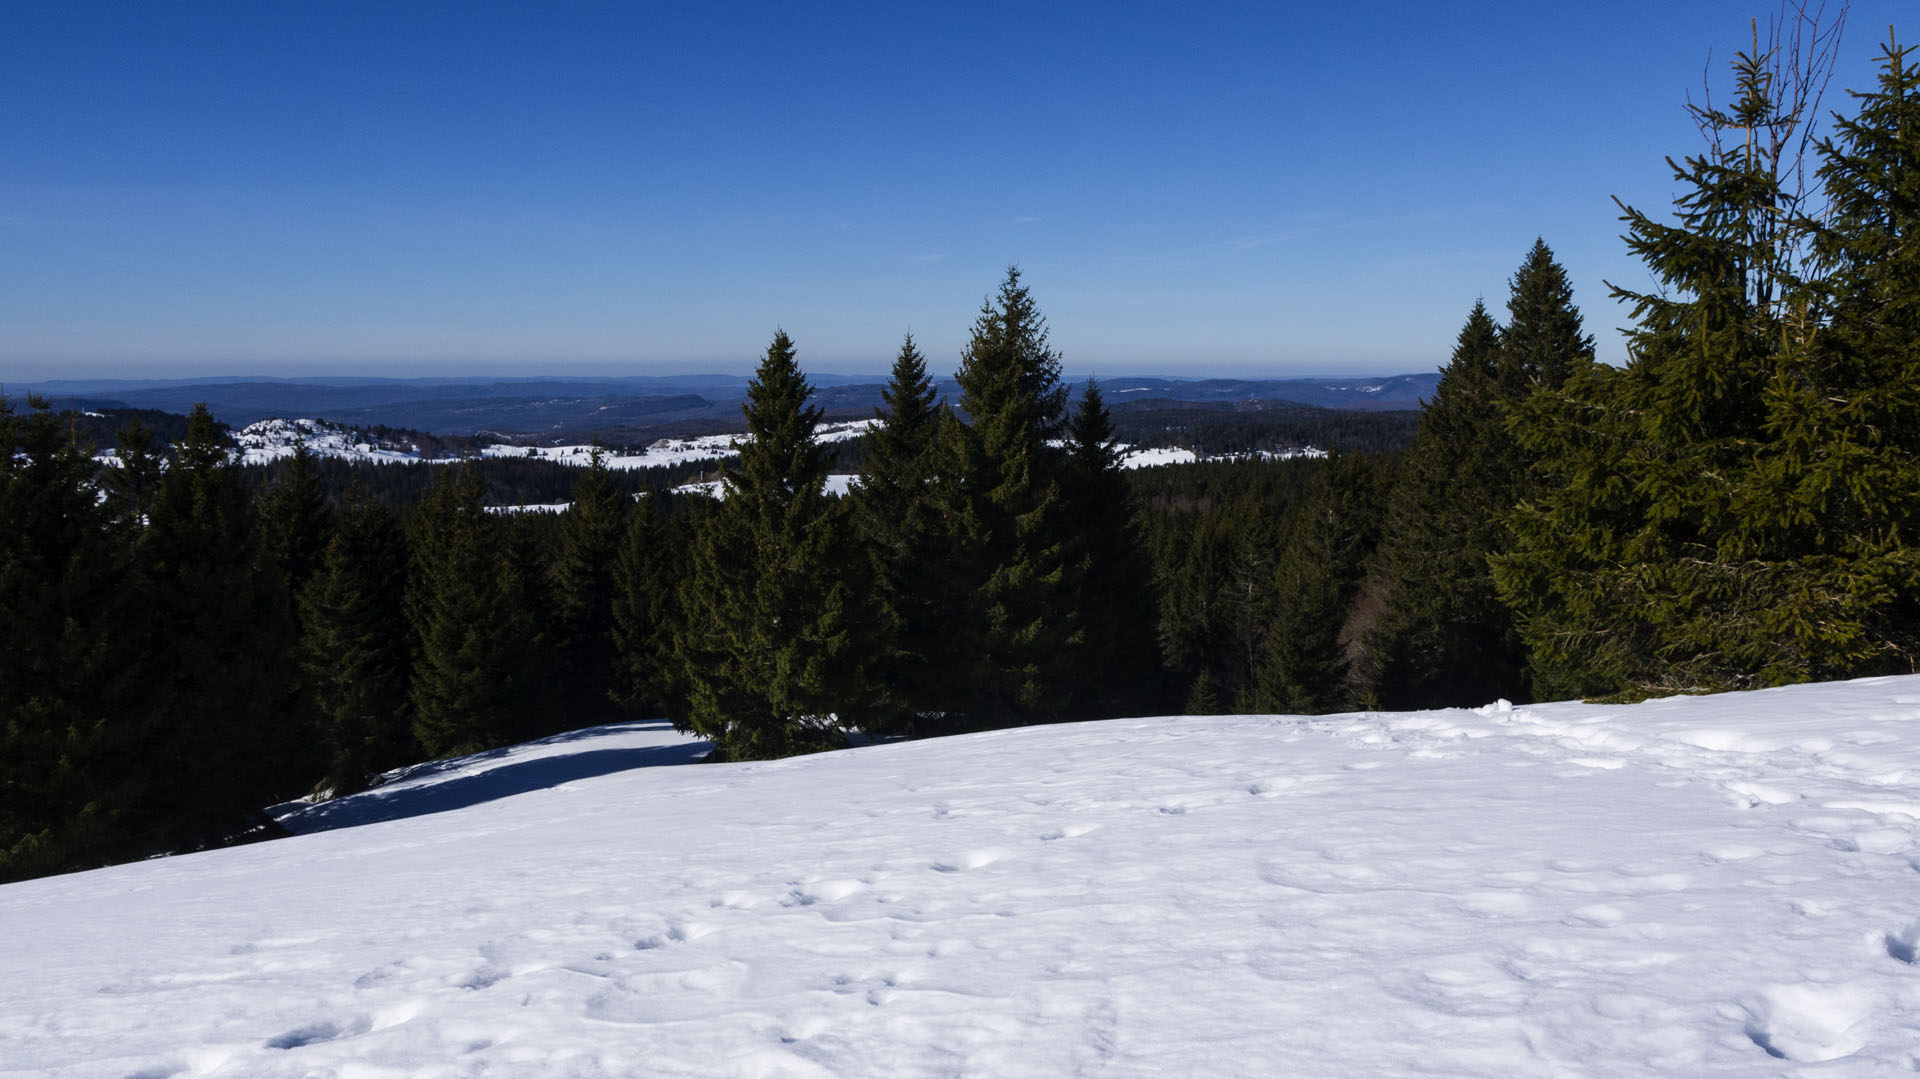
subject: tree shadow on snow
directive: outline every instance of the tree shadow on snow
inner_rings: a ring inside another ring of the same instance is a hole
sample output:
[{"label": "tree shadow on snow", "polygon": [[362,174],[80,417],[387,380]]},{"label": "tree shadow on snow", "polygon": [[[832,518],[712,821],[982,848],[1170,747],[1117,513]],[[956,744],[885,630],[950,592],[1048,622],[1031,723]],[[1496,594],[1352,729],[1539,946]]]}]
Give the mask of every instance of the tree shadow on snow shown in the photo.
[{"label": "tree shadow on snow", "polygon": [[[471,768],[506,756],[515,750],[503,749],[445,761],[436,761],[407,770],[384,786],[300,810],[281,818],[279,823],[291,834],[305,834],[445,812],[581,780],[637,768],[695,763],[712,750],[706,741],[689,741],[680,744],[610,749],[583,748],[580,752],[547,755],[433,781],[430,776]],[[591,741],[594,737],[637,731],[672,729],[667,721],[644,721],[589,728],[539,740],[514,749]]]}]

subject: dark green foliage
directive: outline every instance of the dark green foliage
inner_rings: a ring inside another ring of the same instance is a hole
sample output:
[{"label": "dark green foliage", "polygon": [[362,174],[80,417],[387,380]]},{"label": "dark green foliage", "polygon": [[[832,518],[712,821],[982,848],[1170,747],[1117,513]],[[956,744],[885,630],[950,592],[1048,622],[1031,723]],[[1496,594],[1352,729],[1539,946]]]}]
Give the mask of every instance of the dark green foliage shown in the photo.
[{"label": "dark green foliage", "polygon": [[1420,435],[1392,495],[1386,534],[1370,585],[1379,595],[1383,610],[1366,646],[1366,674],[1381,706],[1400,709],[1482,704],[1499,697],[1525,701],[1530,690],[1525,651],[1510,612],[1497,595],[1488,559],[1507,553],[1512,543],[1505,518],[1531,494],[1529,456],[1507,427],[1516,410],[1532,393],[1559,391],[1571,372],[1592,367],[1593,351],[1563,271],[1544,242],[1537,240],[1512,282],[1509,327],[1503,332],[1477,301],[1421,421]]},{"label": "dark green foliage", "polygon": [[616,558],[611,609],[616,654],[610,689],[611,698],[625,710],[650,715],[683,713],[686,698],[685,677],[673,650],[683,625],[678,595],[679,584],[689,571],[698,515],[711,501],[701,496],[682,497],[656,492],[642,498],[628,520]]},{"label": "dark green foliage", "polygon": [[136,799],[154,847],[192,849],[274,829],[261,809],[302,790],[314,779],[313,732],[299,689],[292,604],[283,575],[261,547],[254,507],[229,456],[227,438],[203,407],[198,407],[158,488],[139,547],[144,618],[125,628],[141,656],[132,675],[144,684],[145,788]]},{"label": "dark green foliage", "polygon": [[615,565],[631,499],[618,492],[597,448],[590,466],[575,483],[571,508],[560,517],[560,535],[551,570],[552,600],[548,610],[553,664],[550,675],[556,686],[558,719],[569,728],[591,725],[611,718],[612,673],[615,648],[613,610]]},{"label": "dark green foliage", "polygon": [[964,697],[954,673],[965,666],[953,658],[962,646],[955,612],[964,609],[964,578],[955,570],[956,539],[952,524],[958,482],[951,458],[961,433],[950,411],[939,405],[923,359],[909,335],[900,349],[873,428],[865,440],[860,483],[851,496],[852,517],[868,568],[872,614],[866,635],[876,659],[872,671],[879,709],[872,732],[932,733],[947,728]]},{"label": "dark green foliage", "polygon": [[478,474],[464,464],[447,470],[414,519],[411,538],[413,566],[408,595],[409,616],[420,645],[411,686],[414,733],[423,750],[436,757],[464,754],[504,744],[521,728],[531,696],[528,672],[534,629],[529,612],[519,605],[525,589],[503,549],[505,538],[500,522],[484,509]]},{"label": "dark green foliage", "polygon": [[1194,402],[1131,399],[1110,406],[1115,438],[1130,445],[1184,447],[1206,456],[1297,451],[1309,447],[1350,452],[1383,453],[1405,449],[1414,442],[1420,410],[1365,412],[1337,410],[1280,401]]},{"label": "dark green foliage", "polygon": [[405,536],[392,510],[355,497],[323,550],[322,561],[301,595],[304,628],[300,654],[319,721],[319,736],[325,760],[321,786],[337,797],[364,789],[381,771],[408,762],[415,747],[410,725],[409,682],[413,662],[404,601],[409,556]]},{"label": "dark green foliage", "polygon": [[[1886,239],[1907,236],[1913,225],[1900,174],[1912,168],[1913,73],[1891,50],[1881,94],[1865,96],[1861,117],[1844,125],[1821,173],[1836,206],[1830,222],[1816,228],[1801,213],[1780,148],[1802,118],[1781,98],[1764,51],[1736,58],[1736,100],[1729,111],[1696,110],[1711,145],[1674,169],[1683,190],[1671,225],[1628,208],[1629,244],[1666,289],[1657,295],[1617,291],[1636,306],[1628,367],[1577,370],[1562,392],[1540,395],[1523,410],[1516,432],[1539,457],[1549,488],[1515,516],[1516,553],[1494,563],[1502,594],[1521,612],[1543,692],[1628,695],[1737,688],[1913,667],[1914,340],[1897,315],[1916,294]],[[1797,260],[1810,231],[1829,280],[1804,281]]]},{"label": "dark green foliage", "polygon": [[126,527],[125,534],[131,539],[143,527],[160,484],[163,460],[155,431],[135,418],[118,432],[115,451],[120,466],[102,473],[102,485],[108,495],[115,514]]},{"label": "dark green foliage", "polygon": [[795,362],[792,341],[782,331],[776,334],[748,390],[745,411],[751,440],[742,444],[737,465],[725,469],[725,500],[703,523],[694,545],[692,568],[679,597],[686,617],[676,652],[684,667],[688,711],[675,722],[712,740],[719,759],[768,759],[842,744],[842,726],[862,719],[861,657],[852,646],[856,599],[841,573],[840,515],[824,491],[826,466],[813,432],[819,413],[806,402],[813,392]]},{"label": "dark green foliage", "polygon": [[1163,692],[1154,626],[1156,618],[1151,571],[1136,524],[1131,490],[1121,469],[1108,413],[1096,383],[1089,378],[1070,425],[1065,480],[1073,559],[1073,610],[1082,627],[1082,637],[1071,654],[1069,716],[1095,719],[1152,710]]},{"label": "dark green foliage", "polygon": [[1365,566],[1378,542],[1390,476],[1374,457],[1340,456],[1320,470],[1316,486],[1288,515],[1273,571],[1274,611],[1260,654],[1252,700],[1238,702],[1238,709],[1310,714],[1341,710],[1361,703],[1363,693],[1352,674],[1353,659],[1375,613],[1369,604],[1360,603]]},{"label": "dark green foliage", "polygon": [[121,787],[128,778],[118,767],[127,760],[112,743],[127,737],[132,686],[124,679],[124,641],[115,630],[127,612],[128,556],[90,483],[94,465],[43,402],[31,402],[28,415],[18,415],[0,398],[0,521],[0,648],[0,882],[82,868],[142,852],[124,834],[128,810]]},{"label": "dark green foliage", "polygon": [[314,455],[300,442],[291,456],[278,464],[278,476],[257,501],[263,541],[269,557],[281,571],[289,588],[297,595],[318,568],[331,530],[330,513],[317,478]]},{"label": "dark green foliage", "polygon": [[1060,716],[1071,702],[1065,664],[1083,637],[1071,602],[1077,585],[1071,571],[1070,532],[1061,485],[1065,453],[1047,444],[1062,428],[1065,399],[1058,356],[1048,347],[1046,326],[1016,269],[1010,269],[998,293],[983,305],[956,377],[969,425],[952,427],[956,440],[955,564],[973,601],[965,631],[972,643],[961,652],[974,666],[963,674],[968,699],[960,707],[975,725],[995,726],[1047,720]]}]

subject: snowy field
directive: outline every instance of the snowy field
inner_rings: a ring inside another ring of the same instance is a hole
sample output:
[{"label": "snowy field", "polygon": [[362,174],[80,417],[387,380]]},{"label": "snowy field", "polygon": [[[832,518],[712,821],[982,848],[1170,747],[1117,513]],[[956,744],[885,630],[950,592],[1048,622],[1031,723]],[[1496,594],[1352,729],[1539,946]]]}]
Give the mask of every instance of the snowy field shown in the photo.
[{"label": "snowy field", "polygon": [[595,729],[495,754],[426,766],[382,789],[291,815],[295,839],[0,887],[0,1074],[42,1076],[427,1076],[1891,1076],[1920,1067],[1920,677],[1610,707],[1580,704],[1330,717],[1159,718],[1016,730],[757,764],[688,765],[700,748],[654,723]]}]

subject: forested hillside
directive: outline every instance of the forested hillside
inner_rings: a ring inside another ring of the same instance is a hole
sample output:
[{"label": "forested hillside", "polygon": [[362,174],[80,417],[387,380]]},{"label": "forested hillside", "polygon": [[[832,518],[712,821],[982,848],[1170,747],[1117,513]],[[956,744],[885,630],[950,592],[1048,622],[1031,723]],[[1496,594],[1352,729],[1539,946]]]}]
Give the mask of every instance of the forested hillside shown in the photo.
[{"label": "forested hillside", "polygon": [[[1469,308],[1431,401],[1415,420],[1294,408],[1230,413],[1233,426],[1208,428],[1220,452],[1332,447],[1331,457],[1211,462],[1122,473],[1114,443],[1209,410],[1107,406],[1097,384],[1071,401],[1043,316],[1016,268],[981,307],[947,402],[912,337],[902,343],[875,427],[859,447],[817,440],[818,409],[794,340],[776,333],[747,392],[743,452],[723,469],[723,499],[671,494],[684,475],[517,460],[363,469],[300,455],[243,469],[204,408],[164,438],[136,419],[117,433],[114,464],[99,464],[88,428],[34,400],[0,409],[0,880],[271,836],[262,807],[300,794],[346,794],[419,757],[476,751],[624,715],[665,715],[736,761],[827,749],[861,737],[901,737],[1120,715],[1431,707],[1578,696],[1622,699],[1914,670],[1920,629],[1920,72],[1909,49],[1888,43],[1879,82],[1798,158],[1809,108],[1774,51],[1738,55],[1729,104],[1695,109],[1708,144],[1672,164],[1678,194],[1671,219],[1626,207],[1627,241],[1662,287],[1636,294],[1629,363],[1599,364],[1564,271],[1544,241],[1525,254],[1504,297]],[[571,502],[565,514],[498,515],[488,502]],[[846,498],[825,489],[835,456],[862,479]]]}]

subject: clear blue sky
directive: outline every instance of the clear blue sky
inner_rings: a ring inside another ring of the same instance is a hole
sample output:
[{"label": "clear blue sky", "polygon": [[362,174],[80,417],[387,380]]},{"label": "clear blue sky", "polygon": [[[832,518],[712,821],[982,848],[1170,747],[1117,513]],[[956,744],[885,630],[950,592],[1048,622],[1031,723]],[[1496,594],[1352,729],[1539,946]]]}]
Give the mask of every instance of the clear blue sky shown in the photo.
[{"label": "clear blue sky", "polygon": [[[1508,278],[1537,234],[1560,254],[1606,359],[1623,358],[1602,279],[1644,286],[1646,272],[1625,257],[1611,196],[1662,211],[1676,192],[1663,159],[1700,145],[1683,107],[1708,73],[1723,92],[1726,61],[1775,5],[1757,0],[1436,3],[882,4],[88,3],[11,0],[0,27],[0,380],[110,376],[746,371],[780,325],[815,372],[881,371],[910,327],[942,371],[952,368],[977,307],[1012,262],[1022,266],[1072,372],[1299,375],[1432,370],[1478,295],[1503,309]],[[1878,45],[1912,0],[1856,0],[1830,105],[1870,82]]]}]

